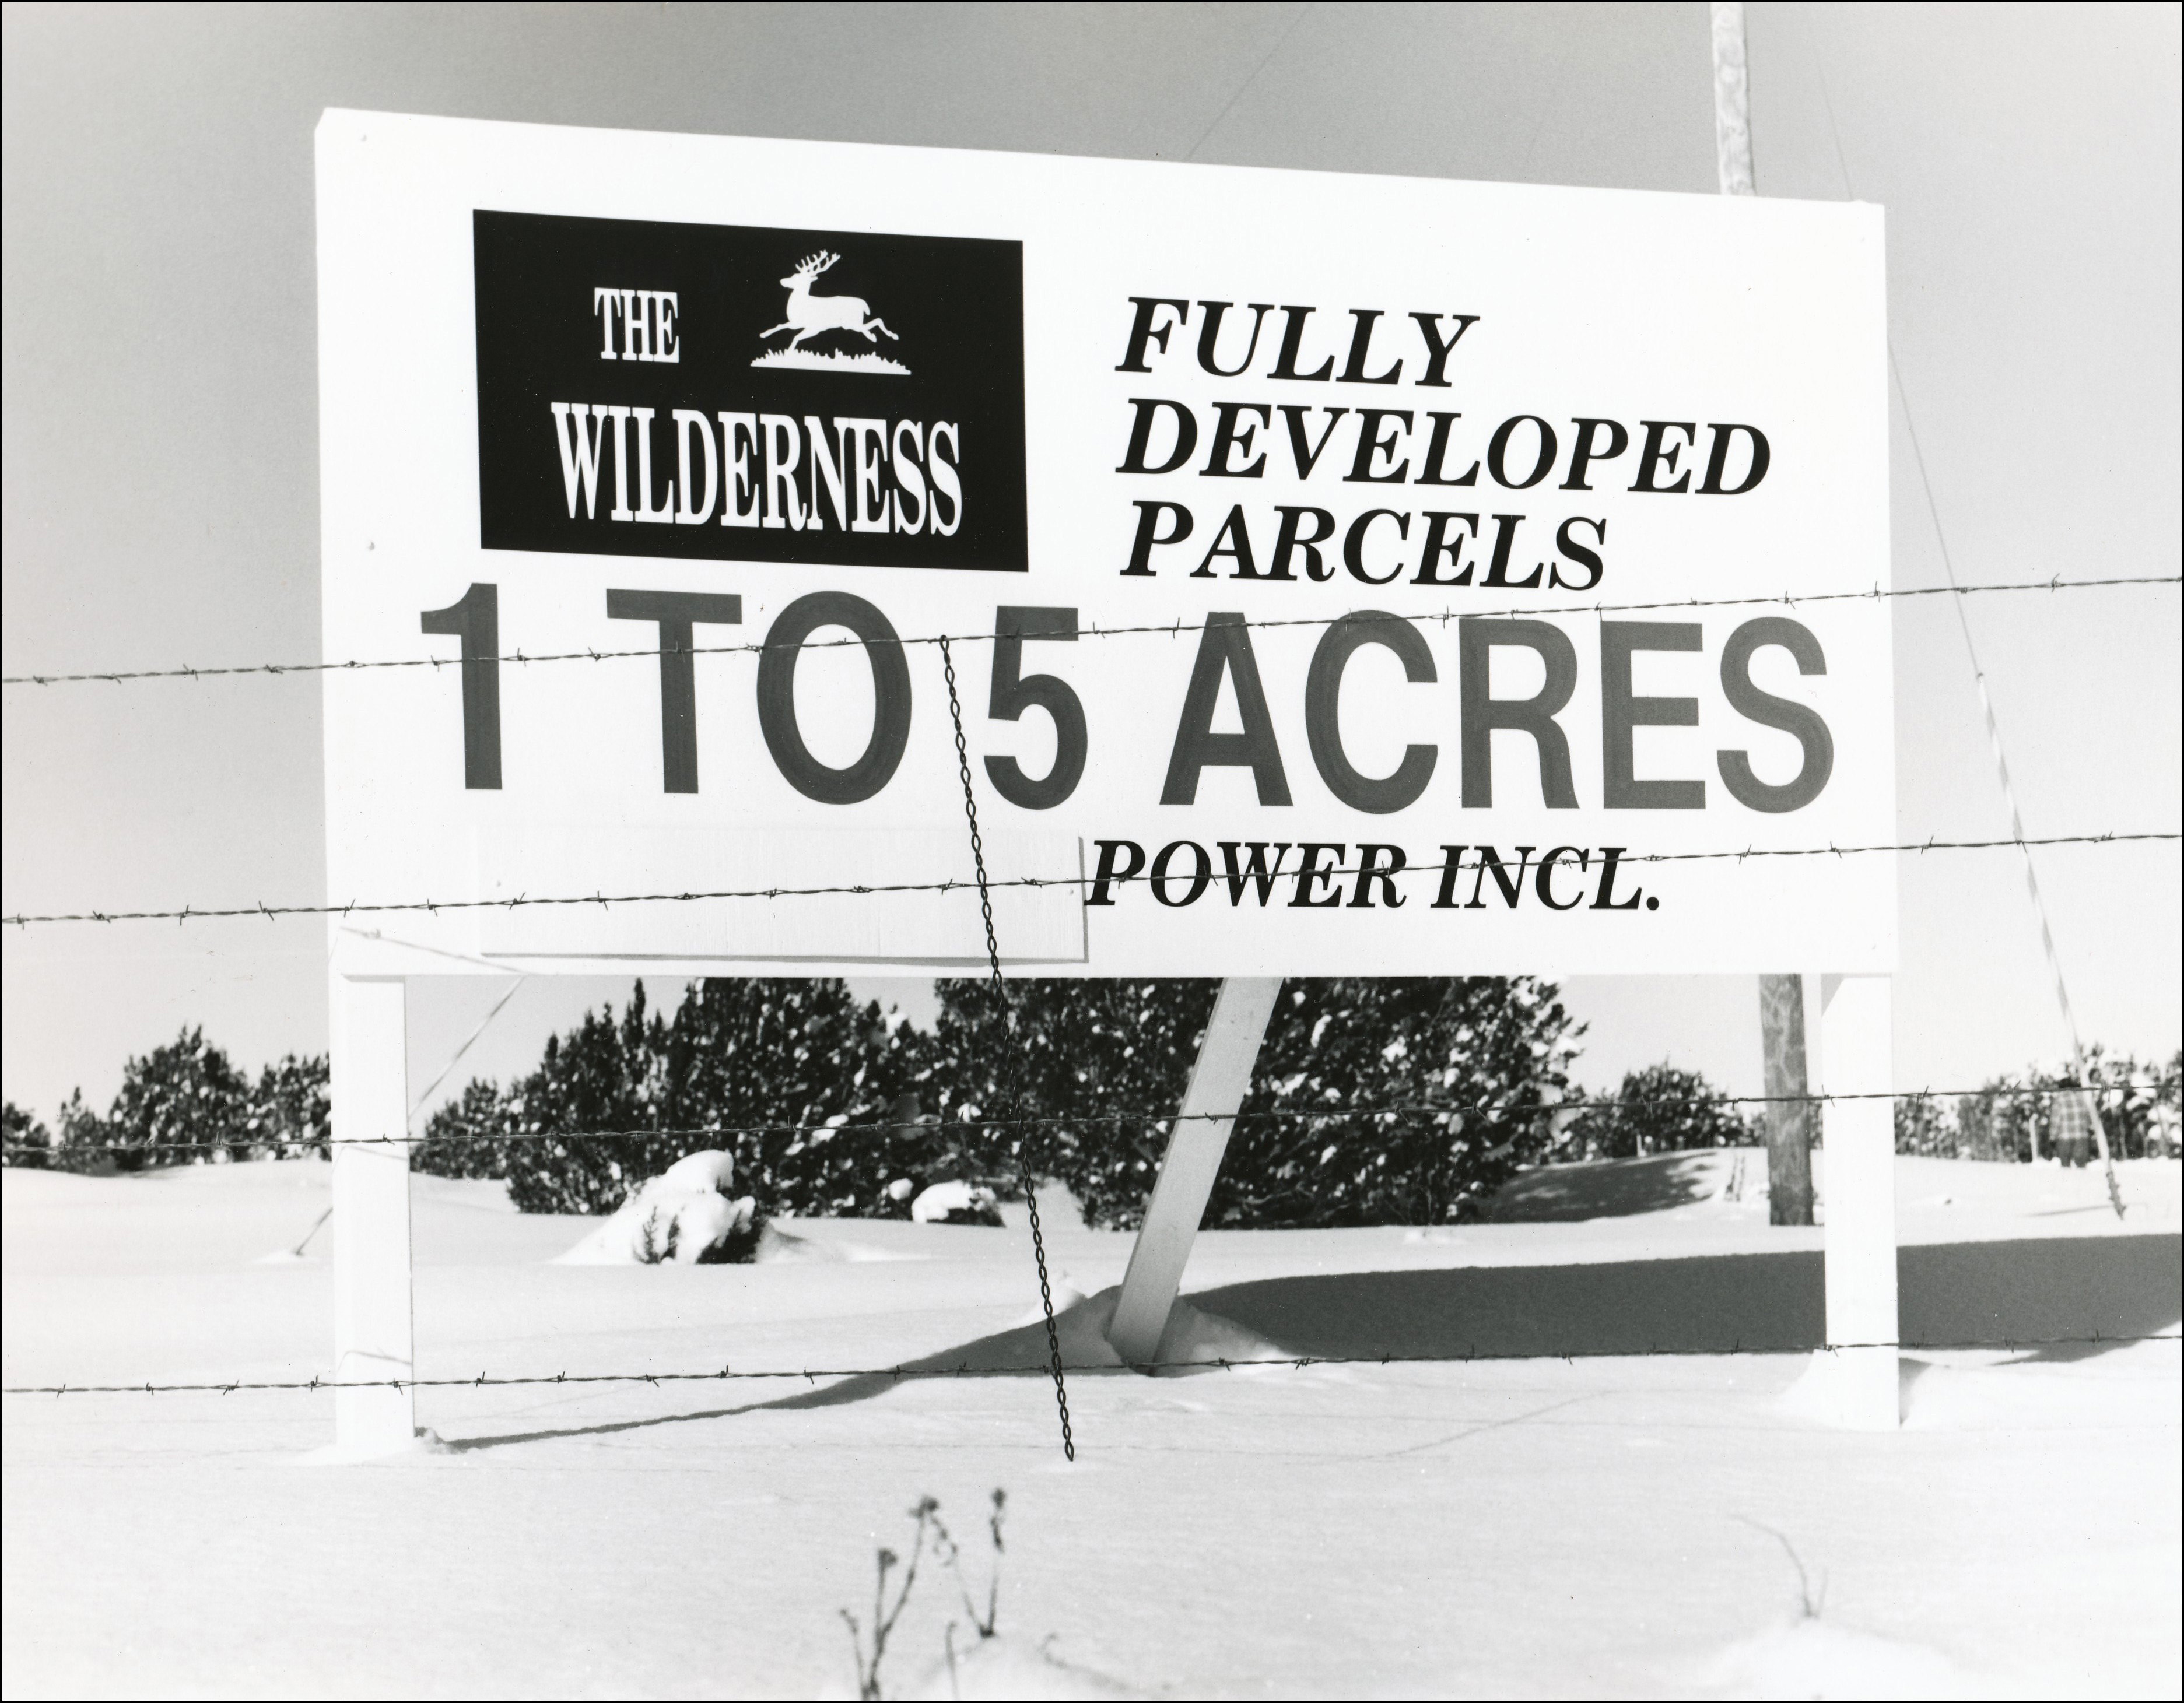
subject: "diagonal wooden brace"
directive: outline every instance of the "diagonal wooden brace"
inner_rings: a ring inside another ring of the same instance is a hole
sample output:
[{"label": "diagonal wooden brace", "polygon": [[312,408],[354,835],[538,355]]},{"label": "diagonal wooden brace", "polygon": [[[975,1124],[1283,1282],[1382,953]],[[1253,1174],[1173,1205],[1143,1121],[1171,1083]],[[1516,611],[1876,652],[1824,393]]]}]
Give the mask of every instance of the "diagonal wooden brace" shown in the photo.
[{"label": "diagonal wooden brace", "polygon": [[1222,983],[1182,1108],[1129,1262],[1108,1333],[1109,1342],[1126,1362],[1140,1366],[1155,1363],[1195,1234],[1199,1227],[1280,987],[1281,978],[1227,978]]}]

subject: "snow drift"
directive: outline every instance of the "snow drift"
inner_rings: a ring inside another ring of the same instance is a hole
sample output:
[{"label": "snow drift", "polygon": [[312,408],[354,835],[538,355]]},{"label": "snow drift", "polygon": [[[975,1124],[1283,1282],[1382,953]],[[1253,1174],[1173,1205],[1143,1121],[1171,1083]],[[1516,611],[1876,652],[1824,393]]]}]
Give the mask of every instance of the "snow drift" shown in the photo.
[{"label": "snow drift", "polygon": [[927,1223],[975,1224],[999,1227],[1003,1224],[994,1189],[960,1181],[947,1181],[931,1185],[919,1193],[911,1205],[911,1217],[914,1222]]}]

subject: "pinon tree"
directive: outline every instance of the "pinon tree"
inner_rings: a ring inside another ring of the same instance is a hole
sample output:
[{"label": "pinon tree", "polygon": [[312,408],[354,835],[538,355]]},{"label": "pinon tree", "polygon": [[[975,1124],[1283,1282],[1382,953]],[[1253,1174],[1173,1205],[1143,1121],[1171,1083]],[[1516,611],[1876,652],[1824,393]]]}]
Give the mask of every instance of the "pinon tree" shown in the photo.
[{"label": "pinon tree", "polygon": [[457,1098],[438,1107],[428,1121],[423,1138],[413,1150],[413,1169],[448,1177],[499,1179],[508,1176],[508,1134],[516,1125],[514,1094],[504,1094],[496,1082],[474,1078]]},{"label": "pinon tree", "polygon": [[511,1200],[523,1211],[594,1212],[614,1210],[637,1183],[666,1168],[680,1153],[662,1153],[666,1139],[644,1132],[658,1128],[661,1067],[666,1050],[665,1025],[649,1012],[641,982],[618,1022],[610,1008],[586,1013],[578,1027],[565,1036],[549,1036],[540,1066],[509,1092],[506,1171]]},{"label": "pinon tree", "polygon": [[513,1201],[523,1211],[595,1213],[615,1210],[635,1187],[691,1151],[714,1145],[734,1153],[738,1189],[754,1194],[763,1213],[816,1215],[905,1211],[909,1191],[889,1185],[924,1180],[946,1148],[945,1133],[897,1109],[922,1066],[916,1032],[887,1026],[875,1005],[860,1005],[838,979],[708,978],[691,985],[671,1022],[649,1012],[641,982],[618,1020],[610,1008],[588,1014],[575,1031],[549,1038],[539,1068],[505,1090],[476,1082],[430,1120],[418,1164],[443,1175],[506,1177]]},{"label": "pinon tree", "polygon": [[107,1138],[106,1121],[85,1101],[80,1087],[74,1089],[58,1111],[54,1133],[53,1167],[58,1169],[81,1169],[103,1162],[95,1156],[103,1150]]},{"label": "pinon tree", "polygon": [[288,1055],[263,1068],[255,1084],[196,1027],[184,1029],[174,1042],[125,1061],[120,1089],[103,1117],[86,1104],[79,1088],[60,1110],[49,1162],[58,1168],[81,1169],[109,1166],[124,1171],[215,1160],[298,1157],[326,1154],[332,1127],[326,1055]]},{"label": "pinon tree", "polygon": [[876,1003],[860,1005],[837,978],[710,978],[692,985],[668,1032],[660,1101],[663,1124],[741,1129],[733,1142],[738,1190],[753,1194],[763,1211],[813,1216],[872,1215],[907,1208],[888,1194],[890,1183],[925,1166],[914,1150],[924,1140],[912,1127],[899,1129],[897,1104],[922,1067],[916,1032],[888,1027]]},{"label": "pinon tree", "polygon": [[256,1156],[289,1158],[327,1155],[332,1121],[328,1064],[326,1055],[290,1055],[262,1068],[258,1082],[242,1105],[234,1139]]},{"label": "pinon tree", "polygon": [[1899,1096],[1892,1105],[1896,1153],[1924,1157],[1958,1157],[1959,1129],[1943,1103],[1930,1093],[1921,1092]]},{"label": "pinon tree", "polygon": [[[540,1068],[505,1091],[479,1083],[433,1116],[419,1164],[449,1174],[505,1176],[523,1210],[599,1212],[617,1207],[633,1187],[698,1146],[733,1149],[738,1181],[767,1213],[900,1215],[923,1184],[960,1179],[1014,1189],[1020,1144],[1034,1173],[1067,1183],[1097,1226],[1138,1223],[1212,1009],[1216,983],[1194,980],[1053,980],[1013,984],[1006,1020],[983,980],[946,981],[935,1033],[890,1026],[838,981],[721,977],[694,984],[670,1023],[648,1014],[641,990],[619,1019],[605,1010],[549,1044]],[[1573,1029],[1552,987],[1530,979],[1294,981],[1284,987],[1207,1221],[1236,1226],[1443,1222],[1466,1213],[1546,1143],[1547,1110],[1562,1094]]]},{"label": "pinon tree", "polygon": [[1753,1144],[1763,1139],[1758,1131],[1698,1072],[1682,1070],[1664,1062],[1627,1073],[1613,1098],[1583,1110],[1571,1123],[1563,1145],[1573,1155],[1591,1158],[1626,1158],[1672,1151]]},{"label": "pinon tree", "polygon": [[[1067,1182],[1095,1227],[1134,1222],[1158,1168],[1169,1125],[1161,1115],[1178,1108],[1213,1005],[1217,983],[1195,979],[1044,979],[1011,983],[1006,1016],[985,979],[938,982],[940,1010],[922,1074],[923,1109],[953,1134],[962,1173],[1009,1194],[1017,1189],[1019,1148],[1034,1173]],[[1045,1117],[1061,1121],[1046,1127],[1025,1122]]]},{"label": "pinon tree", "polygon": [[19,1168],[46,1168],[51,1158],[52,1138],[45,1125],[31,1113],[11,1101],[4,1101],[3,1144],[0,1144],[0,1164]]},{"label": "pinon tree", "polygon": [[1524,1161],[1540,1155],[1552,1137],[1552,1108],[1567,1092],[1566,1067],[1574,1054],[1573,1026],[1552,984],[1520,978],[1347,978],[1285,984],[1207,1218],[1213,1224],[1295,1226],[1446,1222],[1468,1216]]},{"label": "pinon tree", "polygon": [[198,1027],[184,1029],[176,1041],[125,1062],[121,1087],[103,1121],[103,1141],[118,1169],[127,1171],[226,1153],[240,1135],[248,1107],[251,1085],[220,1048],[206,1043]]},{"label": "pinon tree", "polygon": [[[1548,1142],[1551,1107],[1563,1094],[1574,1031],[1552,985],[1524,978],[1305,978],[1284,984],[1206,1217],[1207,1224],[1245,1227],[1444,1222],[1463,1216]],[[1217,993],[1211,980],[1041,981],[1013,985],[1006,1026],[984,982],[944,982],[930,1073],[943,1116],[965,1130],[964,1147],[1005,1173],[1016,1143],[1028,1142],[1033,1171],[1066,1181],[1094,1226],[1129,1227],[1139,1222]],[[989,1122],[995,1117],[1058,1119],[1045,1129]]]}]

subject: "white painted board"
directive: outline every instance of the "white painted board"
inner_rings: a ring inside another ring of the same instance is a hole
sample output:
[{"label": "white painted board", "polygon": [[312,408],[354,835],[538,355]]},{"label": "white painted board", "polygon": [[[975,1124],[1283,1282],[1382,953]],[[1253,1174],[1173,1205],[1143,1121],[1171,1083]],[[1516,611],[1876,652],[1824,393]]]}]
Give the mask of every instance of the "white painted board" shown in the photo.
[{"label": "white painted board", "polygon": [[[1893,839],[1890,604],[1852,597],[1888,585],[1882,216],[1871,207],[516,125],[332,111],[318,131],[324,624],[328,658],[441,662],[326,677],[330,901],[496,900],[502,908],[337,918],[342,968],[959,969],[983,957],[977,904],[962,891],[621,904],[621,894],[967,882],[971,862],[936,635],[961,635],[955,652],[992,875],[1005,883],[996,916],[1005,958],[1043,975],[1730,971],[1802,963],[1886,971],[1897,951],[1891,856],[1691,858]],[[657,647],[691,643],[685,719],[656,656],[515,661]],[[490,601],[498,668],[465,687],[461,629]],[[994,715],[997,667],[1049,677],[1011,716]],[[1052,776],[1072,714],[1082,714],[1081,771]],[[842,645],[844,611],[901,645]],[[800,609],[816,643],[784,665]]]}]

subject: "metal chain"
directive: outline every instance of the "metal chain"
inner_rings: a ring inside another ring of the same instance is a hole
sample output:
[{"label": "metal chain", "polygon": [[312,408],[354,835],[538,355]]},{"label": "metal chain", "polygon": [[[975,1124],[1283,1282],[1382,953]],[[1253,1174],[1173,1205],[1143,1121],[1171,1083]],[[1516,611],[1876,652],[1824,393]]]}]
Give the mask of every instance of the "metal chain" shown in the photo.
[{"label": "metal chain", "polygon": [[[974,791],[950,641],[944,636],[939,644],[945,680],[996,1010],[1003,1031],[996,1090],[1006,1111],[1018,1097],[1011,1092],[1016,1053],[1006,1032],[1010,1007],[1000,958]],[[1074,1462],[1075,1449],[1039,1213],[1028,1156],[1028,1135],[1019,1138],[1017,1149],[1020,1180],[1028,1207],[1054,1384],[1066,1460]]]}]

